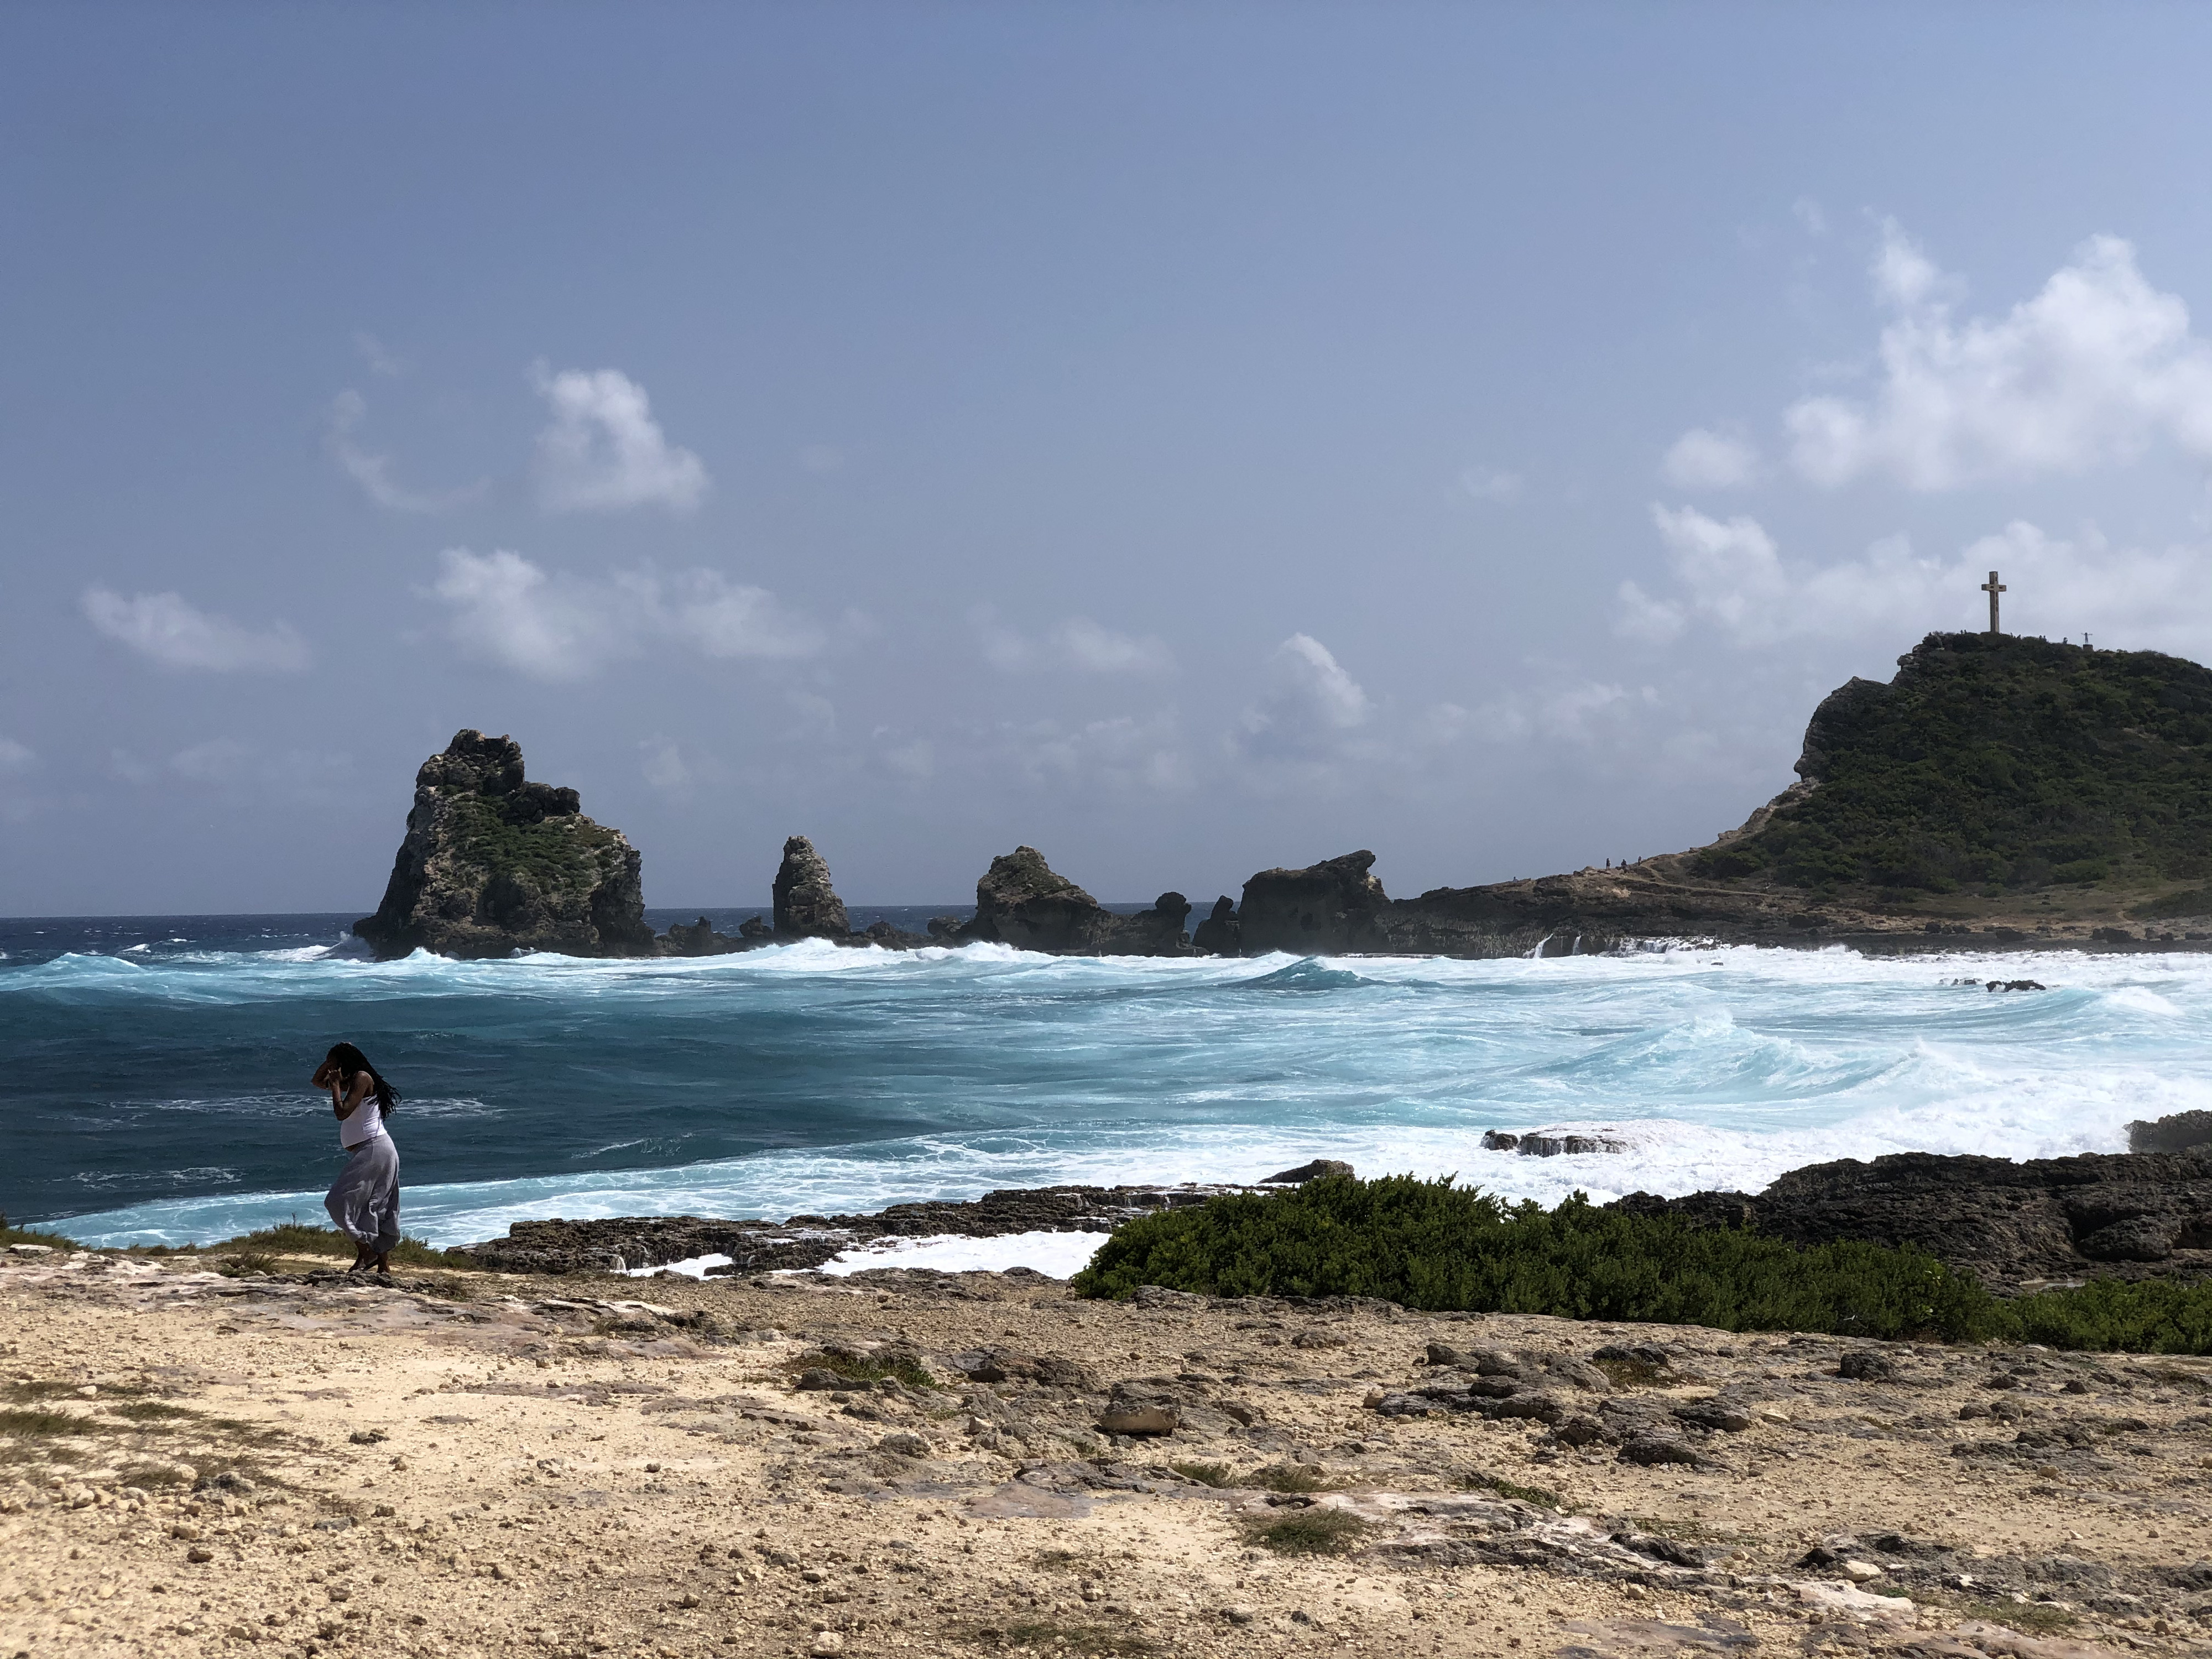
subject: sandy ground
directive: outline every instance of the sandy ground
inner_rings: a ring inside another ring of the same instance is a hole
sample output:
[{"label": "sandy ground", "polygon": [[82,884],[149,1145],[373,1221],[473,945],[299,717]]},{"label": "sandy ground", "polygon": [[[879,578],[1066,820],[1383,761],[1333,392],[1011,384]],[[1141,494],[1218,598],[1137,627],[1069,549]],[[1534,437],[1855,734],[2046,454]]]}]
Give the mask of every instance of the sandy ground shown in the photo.
[{"label": "sandy ground", "polygon": [[[1570,1655],[1893,1652],[2039,1659],[2212,1650],[2212,1364],[1804,1340],[1156,1295],[1146,1305],[1079,1303],[1059,1283],[1024,1273],[694,1280],[427,1274],[388,1289],[295,1277],[224,1278],[196,1264],[58,1254],[0,1257],[0,1656],[238,1654],[747,1656],[846,1653]],[[1572,1412],[1565,1426],[1455,1408],[1509,1359]],[[829,1351],[943,1384],[799,1387],[805,1358]],[[1338,1553],[1280,1554],[1267,1538],[1339,1526]],[[1838,1376],[1851,1352],[1889,1360],[1893,1381]]]}]

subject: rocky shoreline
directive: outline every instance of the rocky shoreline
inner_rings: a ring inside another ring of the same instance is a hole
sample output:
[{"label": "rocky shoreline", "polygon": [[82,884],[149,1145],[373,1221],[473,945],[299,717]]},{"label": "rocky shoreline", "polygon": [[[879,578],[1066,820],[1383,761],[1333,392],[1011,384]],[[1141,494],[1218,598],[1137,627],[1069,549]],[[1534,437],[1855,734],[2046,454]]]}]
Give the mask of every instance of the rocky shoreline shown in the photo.
[{"label": "rocky shoreline", "polygon": [[[383,902],[355,930],[382,957],[422,950],[467,958],[540,950],[602,957],[710,956],[804,939],[896,950],[993,942],[1051,954],[1110,956],[1403,955],[1485,958],[1595,954],[1663,945],[1735,944],[1887,951],[2212,951],[2212,889],[2201,885],[2203,850],[2172,825],[2196,822],[2212,794],[2212,773],[2192,732],[2212,709],[2212,672],[2153,653],[2098,653],[2023,639],[1932,634],[1905,658],[1888,684],[1856,679],[1824,699],[1809,720],[1795,784],[1703,847],[1545,876],[1389,897],[1367,848],[1256,872],[1191,927],[1192,901],[1171,890],[1135,915],[1109,910],[1026,844],[994,857],[977,884],[972,915],[934,918],[921,935],[882,922],[855,931],[822,855],[805,836],[789,836],[771,886],[771,907],[725,936],[703,918],[656,936],[644,921],[641,855],[620,833],[583,816],[576,791],[527,781],[519,744],[466,729],[423,765]],[[2025,779],[2048,781],[2052,822],[2021,815]],[[2023,697],[2059,713],[2024,726],[2014,716]],[[1957,750],[1957,765],[1929,767],[1929,744]]]},{"label": "rocky shoreline", "polygon": [[[1695,1225],[1743,1227],[1804,1246],[1847,1241],[1917,1247],[2003,1294],[2100,1279],[2193,1280],[2212,1275],[2212,1115],[2196,1113],[2130,1126],[2136,1145],[2174,1149],[2021,1161],[1966,1155],[1908,1153],[1811,1165],[1784,1174],[1759,1194],[1707,1191],[1674,1199],[1632,1193],[1607,1207],[1678,1218]],[[543,1273],[634,1270],[720,1254],[730,1261],[707,1272],[729,1277],[817,1267],[846,1251],[901,1239],[948,1236],[981,1238],[1036,1231],[1106,1232],[1134,1217],[1226,1193],[1274,1191],[1348,1166],[1322,1160],[1249,1183],[1109,1188],[1076,1186],[995,1191],[976,1200],[897,1204],[873,1215],[793,1216],[781,1223],[687,1217],[518,1221],[505,1237],[467,1247],[467,1259],[489,1272]],[[1487,1141],[1539,1139],[1558,1155],[1603,1151],[1595,1137],[1492,1135]]]}]

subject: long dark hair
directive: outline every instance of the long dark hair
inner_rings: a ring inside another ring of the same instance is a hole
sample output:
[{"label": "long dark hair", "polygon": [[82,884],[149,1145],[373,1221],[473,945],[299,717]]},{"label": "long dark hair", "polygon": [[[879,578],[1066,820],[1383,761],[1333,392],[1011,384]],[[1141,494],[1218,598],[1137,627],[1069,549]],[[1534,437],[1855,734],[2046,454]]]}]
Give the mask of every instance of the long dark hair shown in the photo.
[{"label": "long dark hair", "polygon": [[374,1097],[377,1103],[380,1115],[387,1115],[398,1106],[402,1097],[381,1076],[358,1048],[350,1042],[341,1042],[331,1046],[326,1060],[337,1066],[342,1079],[349,1089],[351,1078],[364,1072],[371,1079]]}]

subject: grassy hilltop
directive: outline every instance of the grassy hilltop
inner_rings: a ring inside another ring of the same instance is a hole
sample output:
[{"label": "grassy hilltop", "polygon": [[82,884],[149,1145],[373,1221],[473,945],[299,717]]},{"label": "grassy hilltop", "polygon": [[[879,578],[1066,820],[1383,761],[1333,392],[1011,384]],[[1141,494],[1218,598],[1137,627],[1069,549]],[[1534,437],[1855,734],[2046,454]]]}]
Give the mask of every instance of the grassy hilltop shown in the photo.
[{"label": "grassy hilltop", "polygon": [[2009,635],[1932,634],[1905,657],[1889,684],[1856,678],[1825,699],[1811,720],[1798,769],[1805,781],[1753,829],[1692,855],[1691,872],[1709,881],[1758,877],[1824,898],[1865,889],[1898,896],[1923,893],[2004,900],[2054,887],[2106,890],[2138,917],[2205,913],[2212,901],[2202,887],[2212,871],[2212,669],[2160,653],[2103,651]]}]

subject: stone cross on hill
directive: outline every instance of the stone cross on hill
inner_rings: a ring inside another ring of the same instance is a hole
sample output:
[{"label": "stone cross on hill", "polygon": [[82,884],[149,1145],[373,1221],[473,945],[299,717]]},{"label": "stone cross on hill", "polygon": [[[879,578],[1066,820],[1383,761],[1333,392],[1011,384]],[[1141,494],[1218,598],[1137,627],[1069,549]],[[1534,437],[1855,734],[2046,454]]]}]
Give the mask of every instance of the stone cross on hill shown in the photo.
[{"label": "stone cross on hill", "polygon": [[1981,588],[1990,595],[1990,619],[1988,631],[1992,636],[1999,633],[1999,595],[2008,590],[1998,580],[1999,573],[1993,569],[1989,574],[1989,580]]}]

